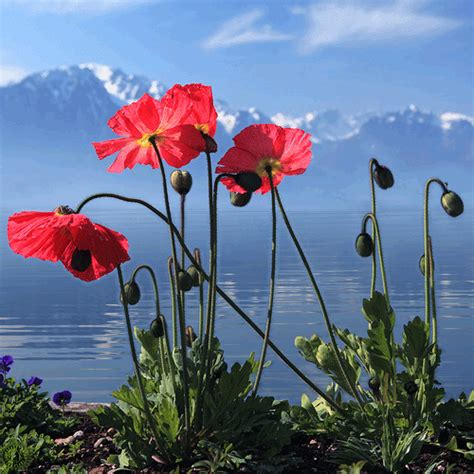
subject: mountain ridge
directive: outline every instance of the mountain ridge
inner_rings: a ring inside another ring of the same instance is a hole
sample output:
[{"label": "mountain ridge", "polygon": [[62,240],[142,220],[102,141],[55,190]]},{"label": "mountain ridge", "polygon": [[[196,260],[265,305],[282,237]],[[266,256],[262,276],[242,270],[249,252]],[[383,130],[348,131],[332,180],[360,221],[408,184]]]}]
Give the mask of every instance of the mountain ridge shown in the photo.
[{"label": "mountain ridge", "polygon": [[[93,63],[84,63],[31,74],[15,84],[0,87],[0,112],[2,168],[2,202],[26,199],[22,189],[42,200],[53,198],[54,192],[44,196],[42,181],[53,180],[60,195],[66,188],[79,196],[82,191],[91,192],[104,183],[132,190],[139,186],[150,170],[138,169],[124,173],[121,179],[104,172],[111,160],[98,161],[89,143],[114,137],[106,123],[119,107],[149,93],[158,99],[167,91],[167,84],[139,75],[128,74],[121,69]],[[396,202],[408,204],[422,184],[417,175],[444,174],[451,182],[458,180],[467,192],[472,192],[472,168],[474,119],[451,110],[439,114],[420,110],[413,104],[399,111],[371,112],[355,115],[345,115],[337,110],[311,111],[296,117],[280,113],[269,115],[253,107],[246,109],[234,109],[226,102],[217,97],[215,102],[218,113],[218,128],[216,138],[219,145],[219,158],[232,143],[232,136],[253,123],[274,123],[284,126],[301,127],[313,135],[314,162],[302,177],[286,178],[284,183],[294,207],[313,206],[317,199],[325,207],[358,206],[365,202],[367,162],[373,155],[394,169],[397,181],[404,182],[404,194]],[[32,181],[23,173],[26,168],[33,176],[41,177],[40,182]],[[189,168],[198,174],[204,171],[194,161]],[[407,183],[413,183],[417,190],[409,188]],[[308,201],[309,192],[316,199]]]}]

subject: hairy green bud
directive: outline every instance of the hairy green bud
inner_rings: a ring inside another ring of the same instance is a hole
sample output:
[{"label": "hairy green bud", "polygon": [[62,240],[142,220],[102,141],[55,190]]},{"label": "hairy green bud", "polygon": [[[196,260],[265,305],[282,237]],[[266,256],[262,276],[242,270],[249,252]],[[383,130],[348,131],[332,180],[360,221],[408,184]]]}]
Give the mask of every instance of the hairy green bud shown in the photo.
[{"label": "hairy green bud", "polygon": [[464,210],[464,205],[462,200],[460,196],[452,191],[448,191],[443,194],[441,198],[441,202],[442,206],[447,214],[452,217],[456,217],[462,214]]},{"label": "hairy green bud", "polygon": [[192,178],[191,174],[187,171],[183,170],[176,170],[171,173],[171,184],[174,190],[181,195],[186,195],[190,190],[192,186]]},{"label": "hairy green bud", "polygon": [[242,193],[244,194],[234,192],[230,192],[230,200],[232,205],[238,207],[243,207],[247,205],[250,201],[252,196],[252,192]]},{"label": "hairy green bud", "polygon": [[165,332],[164,317],[165,316],[161,315],[160,316],[152,321],[150,325],[150,331],[154,338],[160,338],[164,336]]},{"label": "hairy green bud", "polygon": [[364,232],[358,235],[355,242],[355,247],[357,252],[359,256],[363,257],[367,257],[371,255],[373,251],[373,242],[371,237],[368,233]]},{"label": "hairy green bud", "polygon": [[197,287],[199,287],[201,282],[200,279],[200,273],[194,265],[190,265],[187,270],[188,275],[191,277],[192,281],[192,286]]},{"label": "hairy green bud", "polygon": [[[124,294],[128,305],[135,305],[140,301],[141,295],[140,289],[138,285],[134,280],[133,282],[129,282],[124,285]],[[121,293],[120,297],[120,301],[123,303],[123,296]]]},{"label": "hairy green bud", "polygon": [[190,291],[193,285],[193,280],[191,276],[185,271],[179,269],[177,278],[178,282],[178,287],[180,291],[183,291],[185,292]]},{"label": "hairy green bud", "polygon": [[382,189],[386,189],[391,188],[394,184],[394,178],[392,173],[388,167],[380,165],[376,165],[374,172],[374,178],[378,186]]}]

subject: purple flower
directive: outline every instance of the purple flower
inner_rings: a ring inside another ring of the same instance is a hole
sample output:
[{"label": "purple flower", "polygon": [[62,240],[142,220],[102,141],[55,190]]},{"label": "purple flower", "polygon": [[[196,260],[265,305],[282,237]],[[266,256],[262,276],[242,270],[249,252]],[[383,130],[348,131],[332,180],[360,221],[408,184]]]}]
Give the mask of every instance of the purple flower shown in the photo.
[{"label": "purple flower", "polygon": [[5,374],[9,372],[10,371],[10,367],[13,363],[14,362],[13,357],[9,355],[4,355],[0,360],[0,373]]},{"label": "purple flower", "polygon": [[53,402],[58,406],[63,407],[71,402],[72,396],[71,392],[67,390],[63,390],[65,391],[58,392],[53,395]]},{"label": "purple flower", "polygon": [[40,378],[35,376],[31,376],[27,383],[29,387],[30,386],[39,386],[42,384],[43,380],[43,379]]}]

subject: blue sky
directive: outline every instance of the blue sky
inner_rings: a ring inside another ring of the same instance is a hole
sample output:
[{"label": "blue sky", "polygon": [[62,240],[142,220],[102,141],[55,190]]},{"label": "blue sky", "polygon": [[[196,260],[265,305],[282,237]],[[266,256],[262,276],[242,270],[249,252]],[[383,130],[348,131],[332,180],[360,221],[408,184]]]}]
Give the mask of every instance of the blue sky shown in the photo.
[{"label": "blue sky", "polygon": [[59,66],[88,62],[103,63],[122,68],[126,72],[145,75],[171,85],[177,82],[202,82],[214,85],[215,96],[227,100],[234,108],[256,106],[270,115],[279,111],[297,115],[314,109],[337,108],[347,113],[397,109],[413,103],[424,109],[440,112],[450,110],[473,115],[473,1],[469,0],[353,0],[296,2],[278,0],[258,1],[90,0],[1,0],[0,5],[1,38],[0,47],[0,80],[4,83],[27,73]]}]

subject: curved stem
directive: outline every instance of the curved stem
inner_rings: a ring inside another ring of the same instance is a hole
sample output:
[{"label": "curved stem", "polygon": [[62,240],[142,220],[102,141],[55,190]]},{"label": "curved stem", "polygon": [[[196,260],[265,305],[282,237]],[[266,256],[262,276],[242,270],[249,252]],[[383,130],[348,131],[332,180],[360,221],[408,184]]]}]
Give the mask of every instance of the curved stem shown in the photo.
[{"label": "curved stem", "polygon": [[178,323],[177,323],[176,300],[176,293],[174,273],[173,269],[174,265],[172,257],[169,257],[167,262],[170,288],[171,296],[172,323],[172,329],[173,351],[177,347],[178,343],[178,338],[177,329]]},{"label": "curved stem", "polygon": [[[431,309],[430,278],[432,278],[430,274],[430,261],[428,260],[429,234],[429,188],[432,183],[437,183],[443,190],[443,192],[448,192],[447,185],[437,178],[429,178],[425,184],[424,195],[424,244],[425,266],[424,284],[425,292],[425,322],[431,333]],[[433,288],[434,286],[434,277],[433,279]],[[434,258],[432,254],[430,258]]]},{"label": "curved stem", "polygon": [[[390,308],[390,301],[386,273],[383,254],[380,232],[377,219],[373,214],[369,213],[364,216],[362,225],[365,226],[368,219],[370,219],[375,229],[375,234],[377,245],[378,252],[379,256],[379,260],[383,286],[385,298],[387,303],[387,307]],[[372,253],[375,254],[375,252]]]},{"label": "curved stem", "polygon": [[117,265],[117,271],[121,294],[122,294],[122,302],[126,323],[129,343],[136,376],[139,389],[142,398],[145,416],[149,425],[151,431],[156,445],[159,451],[162,451],[158,441],[159,437],[154,423],[152,417],[147,398],[143,383],[143,381],[134,342],[133,333],[125,290],[124,281],[121,266]]},{"label": "curved stem", "polygon": [[[374,165],[378,165],[378,161],[374,157],[369,161],[370,181],[371,194],[372,214],[376,217],[376,198],[374,182]],[[371,276],[370,297],[373,298],[375,292],[376,282],[376,255],[374,251],[372,254],[372,272]],[[372,239],[374,242],[375,236],[375,226],[372,222]]]},{"label": "curved stem", "polygon": [[[79,205],[76,212],[79,213],[86,204],[94,200],[102,198],[110,198],[119,200],[125,202],[138,204],[148,209],[167,224],[172,230],[181,245],[184,247],[186,255],[192,264],[200,271],[202,276],[206,281],[210,281],[210,277],[195,259],[191,252],[180,239],[179,231],[172,223],[170,224],[166,216],[160,211],[150,204],[143,200],[136,198],[131,198],[112,193],[99,193],[90,196],[82,201]],[[334,409],[338,411],[342,411],[341,407],[309,378],[292,362],[288,358],[269,337],[268,344],[278,356],[293,372]],[[234,301],[230,296],[217,285],[216,291],[233,310],[263,339],[264,333],[253,321]]]},{"label": "curved stem", "polygon": [[267,172],[271,189],[271,201],[272,223],[272,239],[271,262],[271,266],[268,301],[267,316],[264,339],[263,340],[260,358],[253,390],[253,395],[257,394],[264,366],[270,333],[272,320],[274,296],[276,266],[276,251],[277,229],[276,214],[275,191],[271,167]]},{"label": "curved stem", "polygon": [[160,303],[158,287],[156,276],[153,269],[148,265],[144,264],[135,268],[129,280],[133,282],[140,271],[145,270],[148,272],[151,278],[154,291],[154,295],[156,311],[156,318],[158,318],[161,313],[160,310]]},{"label": "curved stem", "polygon": [[[148,272],[151,278],[154,290],[154,294],[156,311],[156,320],[161,316],[159,294],[158,285],[155,273],[151,266],[144,264],[135,268],[129,280],[134,282],[137,276],[140,271],[144,270]],[[173,377],[173,386],[175,382],[174,377],[174,370],[172,358],[170,349],[169,342],[166,325],[164,328],[164,342],[160,339],[160,355],[163,367],[164,372],[166,371],[165,356],[168,362],[168,365]],[[165,321],[163,316],[163,320],[165,324]]]},{"label": "curved stem", "polygon": [[292,239],[301,259],[306,270],[321,309],[323,317],[334,351],[341,373],[343,376],[354,397],[362,407],[362,400],[354,383],[347,374],[345,369],[330,320],[324,301],[311,269],[308,261],[288,218],[283,206],[278,190],[279,189],[275,189],[275,194],[281,214]]},{"label": "curved stem", "polygon": [[178,264],[175,237],[175,235],[171,226],[173,224],[169,199],[166,176],[164,168],[164,164],[155,141],[151,138],[150,142],[154,149],[158,160],[162,178],[163,192],[167,217],[169,224],[169,230],[174,268],[174,279],[175,287],[178,292],[177,300],[178,314],[178,320],[180,329],[181,349],[183,372],[184,415],[185,425],[185,449],[187,449],[188,445],[191,424],[190,413],[189,388],[189,379],[187,359],[187,351],[185,330],[186,324],[184,318],[184,313],[182,305],[182,301],[179,294],[180,291],[177,279],[178,277]]}]

